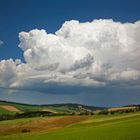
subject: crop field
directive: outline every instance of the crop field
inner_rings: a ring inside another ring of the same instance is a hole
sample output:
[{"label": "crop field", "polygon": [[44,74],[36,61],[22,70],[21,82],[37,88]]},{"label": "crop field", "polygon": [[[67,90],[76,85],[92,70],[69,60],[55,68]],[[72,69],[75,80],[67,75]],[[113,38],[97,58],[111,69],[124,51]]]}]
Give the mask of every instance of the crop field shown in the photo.
[{"label": "crop field", "polygon": [[[35,105],[25,104],[12,102],[0,101],[0,109],[3,111],[0,111],[0,114],[4,114],[19,113],[24,112],[41,111],[49,111],[53,113],[67,113],[67,114],[75,112],[75,113],[79,113],[77,112],[81,111],[81,108],[85,110],[89,110],[94,111],[100,109],[98,110],[103,109],[105,108],[90,106],[85,106],[78,104],[59,104],[43,105]],[[80,105],[80,109],[79,107]],[[5,113],[4,111],[5,109]]]},{"label": "crop field", "polygon": [[[140,140],[140,111],[135,113],[118,114],[112,115],[104,115],[82,116],[67,116],[45,117],[38,117],[34,118],[18,119],[14,120],[2,121],[0,123],[0,140],[40,140],[93,140]],[[29,132],[23,133],[22,131],[23,129],[27,129],[31,131]]]},{"label": "crop field", "polygon": [[12,112],[4,109],[0,107],[0,115],[3,114],[14,114],[16,112]]}]

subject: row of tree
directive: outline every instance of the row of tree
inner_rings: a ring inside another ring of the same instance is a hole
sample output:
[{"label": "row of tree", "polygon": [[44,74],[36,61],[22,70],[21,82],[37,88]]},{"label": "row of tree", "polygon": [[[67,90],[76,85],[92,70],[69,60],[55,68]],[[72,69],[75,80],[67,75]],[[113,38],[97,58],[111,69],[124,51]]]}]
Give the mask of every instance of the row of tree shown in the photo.
[{"label": "row of tree", "polygon": [[10,120],[20,118],[25,118],[36,117],[40,117],[38,116],[42,117],[47,116],[52,116],[57,115],[53,113],[48,111],[34,111],[32,112],[18,113],[10,115],[8,114],[4,114],[0,115],[0,121],[5,120]]},{"label": "row of tree", "polygon": [[139,106],[135,108],[130,108],[122,109],[118,110],[120,109],[116,110],[112,110],[110,111],[106,109],[99,112],[98,114],[106,115],[109,114],[117,114],[117,113],[121,114],[125,113],[136,112],[140,111],[140,106]]}]

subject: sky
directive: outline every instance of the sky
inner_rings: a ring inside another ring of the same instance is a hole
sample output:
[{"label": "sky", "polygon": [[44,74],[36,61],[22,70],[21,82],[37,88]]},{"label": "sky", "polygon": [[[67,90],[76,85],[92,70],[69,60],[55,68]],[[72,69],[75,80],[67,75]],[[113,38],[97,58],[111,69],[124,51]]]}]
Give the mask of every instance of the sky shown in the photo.
[{"label": "sky", "polygon": [[140,38],[140,0],[69,0],[71,1],[61,0],[60,1],[54,0],[0,0],[0,99],[4,100],[36,104],[65,103],[77,103],[100,106],[118,106],[130,104],[140,104]]}]

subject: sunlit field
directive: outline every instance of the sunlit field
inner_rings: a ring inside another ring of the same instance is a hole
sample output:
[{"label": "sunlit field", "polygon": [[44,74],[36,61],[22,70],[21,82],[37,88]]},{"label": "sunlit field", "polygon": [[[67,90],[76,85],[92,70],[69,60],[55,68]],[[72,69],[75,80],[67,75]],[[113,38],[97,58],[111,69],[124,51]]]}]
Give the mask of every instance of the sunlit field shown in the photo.
[{"label": "sunlit field", "polygon": [[[39,117],[35,118],[21,119],[5,121],[0,122],[0,139],[3,140],[3,139],[8,140],[40,140],[38,139],[45,140],[77,140],[88,140],[92,139],[97,140],[139,140],[140,138],[140,132],[139,134],[140,126],[140,113],[138,112],[136,113],[121,114],[111,115],[105,115],[83,116],[69,116],[49,117],[45,117],[43,118]],[[31,131],[23,134],[22,130],[25,129],[25,128],[29,130]]]}]

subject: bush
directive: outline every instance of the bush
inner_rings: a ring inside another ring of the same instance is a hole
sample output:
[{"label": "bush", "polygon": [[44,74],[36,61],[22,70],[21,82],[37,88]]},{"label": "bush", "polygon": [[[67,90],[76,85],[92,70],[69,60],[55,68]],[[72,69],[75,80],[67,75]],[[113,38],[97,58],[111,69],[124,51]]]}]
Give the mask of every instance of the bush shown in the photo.
[{"label": "bush", "polygon": [[91,111],[90,115],[94,115],[93,111],[92,113]]},{"label": "bush", "polygon": [[98,113],[102,115],[107,115],[109,113],[108,110],[103,110]]},{"label": "bush", "polygon": [[112,115],[116,113],[114,111],[110,111],[110,115],[111,113]]},{"label": "bush", "polygon": [[21,130],[22,133],[26,133],[30,132],[30,129],[25,128]]}]

